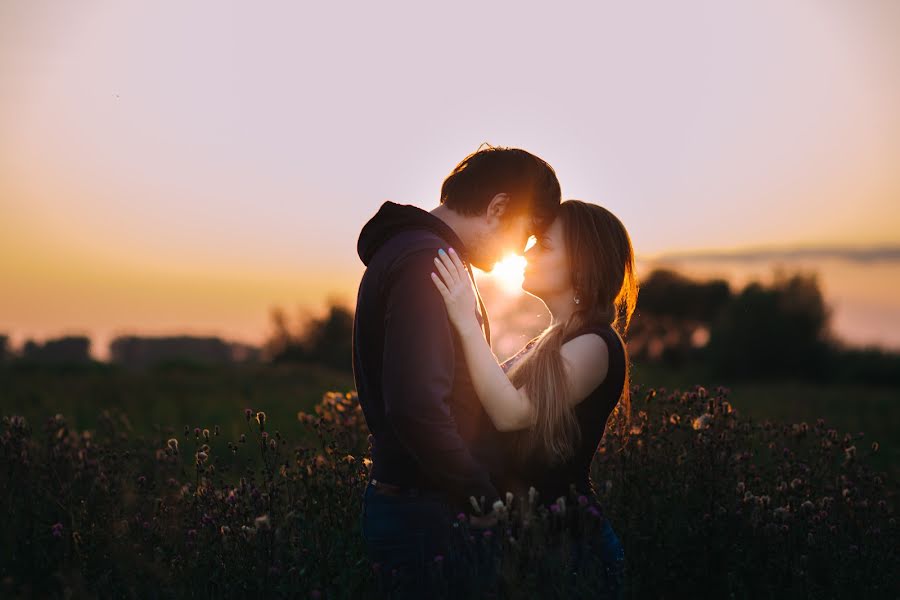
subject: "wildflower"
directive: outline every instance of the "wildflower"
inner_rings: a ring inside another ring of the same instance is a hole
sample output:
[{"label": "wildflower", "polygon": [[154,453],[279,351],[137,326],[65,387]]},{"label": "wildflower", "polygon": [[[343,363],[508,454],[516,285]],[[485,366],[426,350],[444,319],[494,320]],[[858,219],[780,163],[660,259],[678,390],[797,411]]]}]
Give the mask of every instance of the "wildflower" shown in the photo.
[{"label": "wildflower", "polygon": [[146,476],[142,475],[141,475],[137,478],[137,482],[139,486],[143,486],[145,484],[147,480]]},{"label": "wildflower", "polygon": [[434,556],[434,562],[439,564],[443,562],[444,558],[443,555],[442,555],[439,554]]},{"label": "wildflower", "polygon": [[513,502],[514,496],[511,492],[507,491],[505,495],[506,501],[506,506],[511,506],[512,502]]},{"label": "wildflower", "polygon": [[246,408],[244,412],[246,420],[249,421],[253,418],[254,414],[253,410],[250,408]]},{"label": "wildflower", "polygon": [[462,522],[466,521],[466,517],[465,513],[461,512],[459,513],[458,513],[456,517],[457,521]]},{"label": "wildflower", "polygon": [[260,411],[256,413],[256,419],[258,423],[261,427],[264,427],[266,420],[266,414],[262,411]]},{"label": "wildflower", "polygon": [[790,483],[791,490],[795,490],[802,485],[802,481],[798,478],[794,478]]},{"label": "wildflower", "polygon": [[739,495],[744,493],[745,489],[745,482],[741,481],[737,483],[736,490],[738,494]]},{"label": "wildflower", "polygon": [[195,427],[194,430],[195,439],[196,437],[198,440],[201,434],[201,431],[199,427]]},{"label": "wildflower", "polygon": [[178,440],[174,438],[170,438],[167,442],[167,446],[174,454],[178,454]]},{"label": "wildflower", "polygon": [[58,539],[62,537],[63,527],[62,523],[58,522],[51,526],[51,532],[52,536]]},{"label": "wildflower", "polygon": [[257,529],[263,529],[267,530],[270,529],[270,520],[268,514],[264,514],[254,519],[254,527]]},{"label": "wildflower", "polygon": [[712,419],[712,415],[708,413],[704,413],[704,414],[697,418],[692,421],[692,429],[697,430],[708,428],[711,424]]},{"label": "wildflower", "polygon": [[852,445],[844,449],[845,455],[845,459],[847,460],[851,460],[855,458],[856,453],[856,449],[855,445]]},{"label": "wildflower", "polygon": [[239,443],[243,444],[246,443],[246,438],[245,434],[241,434],[239,439]]},{"label": "wildflower", "polygon": [[873,452],[877,452],[879,449],[879,443],[876,441],[871,444],[871,448]]},{"label": "wildflower", "polygon": [[600,518],[603,514],[594,506],[590,506],[588,509],[588,513],[592,515],[592,516],[596,518]]},{"label": "wildflower", "polygon": [[205,452],[201,451],[196,453],[196,461],[198,465],[205,463],[208,459],[208,454]]},{"label": "wildflower", "polygon": [[205,427],[202,431],[203,438],[207,441],[209,441],[210,437],[210,430],[206,428]]},{"label": "wildflower", "polygon": [[499,514],[505,513],[506,507],[502,501],[498,499],[498,500],[493,503],[492,508],[493,511]]},{"label": "wildflower", "polygon": [[801,504],[801,508],[805,510],[810,510],[814,509],[814,505],[811,501],[807,500]]},{"label": "wildflower", "polygon": [[675,413],[671,415],[670,414],[669,421],[671,424],[676,425],[680,423],[680,416],[676,413]]},{"label": "wildflower", "polygon": [[493,536],[493,532],[489,529],[483,532],[483,537],[487,539],[489,539]]},{"label": "wildflower", "polygon": [[529,505],[534,505],[535,502],[538,495],[537,491],[536,490],[533,486],[530,486],[528,491],[528,495]]},{"label": "wildflower", "polygon": [[588,500],[586,496],[584,495],[579,495],[577,500],[579,505],[583,507],[587,505],[588,504]]},{"label": "wildflower", "polygon": [[277,447],[277,443],[276,440],[272,439],[271,438],[269,445],[271,450],[274,451],[275,451]]},{"label": "wildflower", "polygon": [[474,496],[469,496],[470,503],[478,514],[482,512],[481,508]]}]

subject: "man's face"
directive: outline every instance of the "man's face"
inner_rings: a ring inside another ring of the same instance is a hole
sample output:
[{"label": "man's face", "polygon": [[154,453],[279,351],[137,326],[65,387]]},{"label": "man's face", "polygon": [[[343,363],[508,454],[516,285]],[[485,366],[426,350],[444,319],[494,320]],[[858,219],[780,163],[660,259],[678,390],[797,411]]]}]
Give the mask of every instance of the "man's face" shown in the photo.
[{"label": "man's face", "polygon": [[530,215],[526,214],[497,219],[494,223],[489,220],[485,221],[480,236],[480,241],[477,247],[472,249],[470,261],[476,267],[484,271],[490,271],[496,263],[511,254],[522,255],[532,232],[532,220]]}]

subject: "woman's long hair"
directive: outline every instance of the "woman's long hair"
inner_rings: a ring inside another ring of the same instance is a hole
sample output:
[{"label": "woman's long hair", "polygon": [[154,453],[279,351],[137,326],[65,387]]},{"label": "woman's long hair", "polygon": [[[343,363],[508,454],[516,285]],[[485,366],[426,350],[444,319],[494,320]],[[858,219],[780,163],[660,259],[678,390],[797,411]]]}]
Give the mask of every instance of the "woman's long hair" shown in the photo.
[{"label": "woman's long hair", "polygon": [[[534,457],[550,464],[560,463],[573,455],[581,434],[574,412],[566,401],[567,381],[561,351],[563,341],[569,333],[590,325],[609,324],[616,331],[624,348],[624,338],[636,305],[638,289],[634,266],[634,255],[629,235],[619,219],[603,207],[577,200],[568,200],[560,204],[559,217],[562,221],[567,256],[575,290],[580,300],[568,321],[547,328],[539,335],[533,349],[510,369],[509,378],[516,387],[524,386],[537,414],[536,426],[515,432],[512,439],[513,456],[523,464]],[[630,367],[626,348],[625,353],[625,385],[612,415],[620,435],[624,436],[630,426],[631,413],[630,392]]]}]

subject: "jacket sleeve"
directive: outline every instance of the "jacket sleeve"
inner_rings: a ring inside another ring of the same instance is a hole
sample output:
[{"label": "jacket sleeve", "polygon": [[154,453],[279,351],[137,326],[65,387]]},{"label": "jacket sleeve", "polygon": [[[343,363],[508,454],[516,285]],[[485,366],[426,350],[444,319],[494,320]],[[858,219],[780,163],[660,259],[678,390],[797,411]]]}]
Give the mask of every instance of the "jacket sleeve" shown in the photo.
[{"label": "jacket sleeve", "polygon": [[491,482],[487,469],[472,456],[458,429],[449,407],[455,367],[453,334],[443,299],[431,279],[436,251],[425,248],[405,257],[390,271],[385,292],[385,333],[382,380],[386,419],[403,445],[419,463],[426,474],[458,501],[468,505],[468,496],[485,496],[488,511],[499,495]]}]

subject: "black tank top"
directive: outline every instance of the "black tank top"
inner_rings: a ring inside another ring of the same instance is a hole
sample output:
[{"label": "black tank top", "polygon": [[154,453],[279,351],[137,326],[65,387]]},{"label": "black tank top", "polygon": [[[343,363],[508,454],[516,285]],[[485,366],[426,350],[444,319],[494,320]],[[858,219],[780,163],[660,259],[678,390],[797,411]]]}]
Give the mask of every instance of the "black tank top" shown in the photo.
[{"label": "black tank top", "polygon": [[[607,344],[609,357],[607,377],[586,398],[575,406],[574,411],[581,433],[581,439],[572,457],[562,463],[548,466],[538,459],[533,459],[520,466],[509,453],[506,460],[507,472],[495,476],[497,486],[502,492],[511,491],[519,496],[530,486],[534,486],[539,493],[539,501],[544,504],[551,504],[562,495],[568,500],[569,485],[574,484],[577,491],[596,503],[596,495],[590,479],[590,466],[606,427],[607,422],[623,391],[625,374],[625,355],[621,338],[609,324],[584,327],[571,333],[564,339],[563,343],[586,333],[595,333],[601,336]],[[518,353],[500,365],[506,371],[536,343],[534,339]],[[501,433],[501,440],[509,442],[511,433]]]}]

